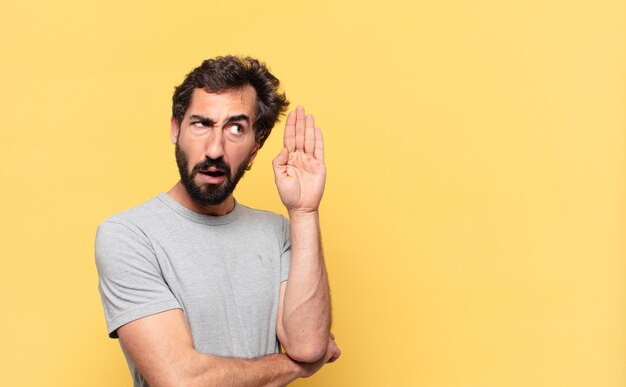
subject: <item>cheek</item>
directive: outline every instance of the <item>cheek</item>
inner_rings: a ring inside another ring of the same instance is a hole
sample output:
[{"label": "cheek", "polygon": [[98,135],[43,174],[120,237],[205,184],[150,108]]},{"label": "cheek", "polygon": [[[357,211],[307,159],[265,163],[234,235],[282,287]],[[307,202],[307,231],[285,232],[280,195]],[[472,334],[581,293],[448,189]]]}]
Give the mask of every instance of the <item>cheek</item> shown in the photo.
[{"label": "cheek", "polygon": [[231,167],[237,167],[249,156],[253,149],[253,147],[247,146],[240,146],[234,147],[228,152],[230,157],[228,162],[231,164]]},{"label": "cheek", "polygon": [[205,160],[204,151],[201,145],[194,143],[189,143],[179,142],[179,145],[186,154],[188,158],[188,162],[190,166],[196,165],[196,164]]}]

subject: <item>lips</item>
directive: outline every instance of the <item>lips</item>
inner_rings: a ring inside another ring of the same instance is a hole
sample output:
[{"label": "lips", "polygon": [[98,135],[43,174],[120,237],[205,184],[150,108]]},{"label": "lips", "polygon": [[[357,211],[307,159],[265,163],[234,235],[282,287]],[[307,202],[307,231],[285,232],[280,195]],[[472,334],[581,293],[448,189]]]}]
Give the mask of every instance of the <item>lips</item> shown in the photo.
[{"label": "lips", "polygon": [[217,177],[224,176],[225,174],[225,172],[220,170],[211,170],[207,171],[199,171],[199,173],[207,175],[213,177]]},{"label": "lips", "polygon": [[199,176],[201,181],[207,184],[215,185],[220,184],[225,181],[226,177],[225,171],[213,167],[206,170],[201,170],[197,171],[197,175]]},{"label": "lips", "polygon": [[192,171],[192,176],[196,176],[198,184],[220,185],[229,180],[230,172],[230,168],[224,161],[222,158],[218,159],[213,159],[207,158],[204,162],[196,164]]}]

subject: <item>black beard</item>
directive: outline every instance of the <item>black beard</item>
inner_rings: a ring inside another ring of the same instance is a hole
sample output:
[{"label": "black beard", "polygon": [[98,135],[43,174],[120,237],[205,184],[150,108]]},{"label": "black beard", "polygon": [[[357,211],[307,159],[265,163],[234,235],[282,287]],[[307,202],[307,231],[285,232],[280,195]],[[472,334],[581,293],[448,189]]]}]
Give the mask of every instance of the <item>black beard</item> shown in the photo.
[{"label": "black beard", "polygon": [[[214,205],[221,204],[231,195],[239,181],[243,176],[248,168],[252,154],[247,157],[241,164],[234,175],[231,175],[231,169],[229,165],[224,162],[223,158],[215,159],[206,158],[205,161],[194,166],[190,173],[188,168],[189,160],[188,154],[184,151],[176,143],[175,150],[175,154],[181,180],[182,183],[190,197],[197,203],[203,205]],[[210,184],[200,188],[194,181],[195,176],[202,170],[207,170],[212,165],[225,173],[225,180],[219,185]]]}]

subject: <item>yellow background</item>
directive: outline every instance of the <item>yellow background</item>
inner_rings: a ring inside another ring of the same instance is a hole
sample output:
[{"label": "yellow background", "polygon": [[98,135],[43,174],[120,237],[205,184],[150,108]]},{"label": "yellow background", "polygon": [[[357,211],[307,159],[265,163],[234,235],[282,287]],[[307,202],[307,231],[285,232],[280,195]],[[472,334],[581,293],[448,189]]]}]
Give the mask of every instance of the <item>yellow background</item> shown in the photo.
[{"label": "yellow background", "polygon": [[[93,255],[94,229],[107,217],[169,189],[178,177],[168,132],[173,87],[204,58],[226,53],[247,54],[264,59],[281,81],[293,105],[304,104],[325,132],[329,177],[322,210],[323,233],[334,301],[334,329],[343,352],[341,360],[295,386],[422,386],[445,387],[556,386],[623,387],[626,383],[625,147],[626,111],[626,4],[623,0],[573,1],[287,1],[104,2],[0,0],[0,177],[3,185],[0,206],[1,386],[130,386],[130,377],[117,342],[107,338]],[[281,123],[236,191],[240,202],[283,213],[273,182],[270,162],[280,147]]]}]

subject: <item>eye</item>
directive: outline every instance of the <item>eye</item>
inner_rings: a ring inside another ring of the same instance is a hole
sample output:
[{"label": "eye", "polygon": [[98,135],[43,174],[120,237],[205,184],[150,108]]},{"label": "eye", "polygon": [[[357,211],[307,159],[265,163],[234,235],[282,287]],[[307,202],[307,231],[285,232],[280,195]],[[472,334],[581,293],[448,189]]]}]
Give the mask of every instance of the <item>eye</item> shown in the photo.
[{"label": "eye", "polygon": [[234,135],[241,135],[243,132],[243,126],[239,124],[232,124],[227,128],[228,132]]},{"label": "eye", "polygon": [[202,128],[206,127],[206,123],[201,121],[196,121],[198,122],[193,122],[192,124],[193,126],[198,128]]}]

